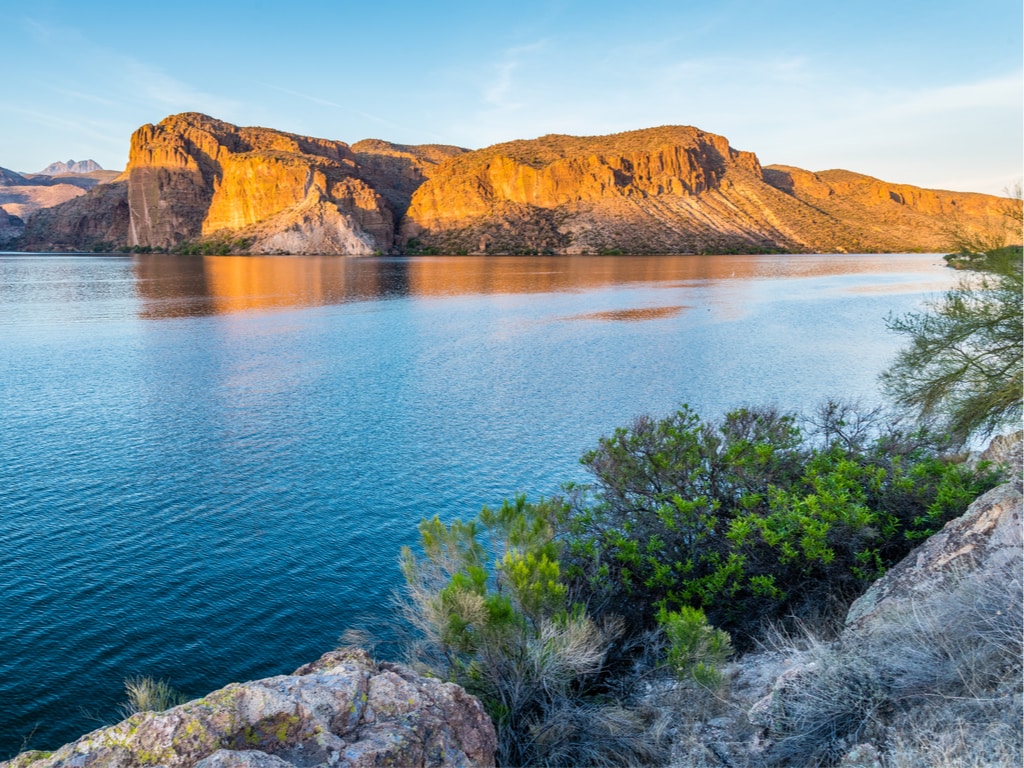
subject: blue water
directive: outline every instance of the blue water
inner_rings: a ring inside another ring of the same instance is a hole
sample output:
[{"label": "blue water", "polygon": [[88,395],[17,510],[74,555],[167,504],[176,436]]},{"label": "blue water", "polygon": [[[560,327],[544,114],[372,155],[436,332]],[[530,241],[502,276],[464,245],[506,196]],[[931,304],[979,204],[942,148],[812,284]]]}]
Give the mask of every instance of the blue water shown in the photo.
[{"label": "blue water", "polygon": [[415,541],[416,524],[423,516],[466,517],[517,492],[550,496],[567,480],[586,480],[577,458],[606,434],[643,411],[662,415],[683,401],[710,416],[749,402],[806,408],[830,395],[879,400],[876,378],[901,343],[884,329],[884,316],[916,308],[954,279],[934,255],[841,256],[447,258],[391,259],[0,255],[0,759],[25,748],[51,748],[117,719],[126,675],[153,675],[195,697],[232,681],[288,672],[335,646],[346,627],[364,627],[386,642],[394,638],[388,598],[399,585],[398,549]]}]

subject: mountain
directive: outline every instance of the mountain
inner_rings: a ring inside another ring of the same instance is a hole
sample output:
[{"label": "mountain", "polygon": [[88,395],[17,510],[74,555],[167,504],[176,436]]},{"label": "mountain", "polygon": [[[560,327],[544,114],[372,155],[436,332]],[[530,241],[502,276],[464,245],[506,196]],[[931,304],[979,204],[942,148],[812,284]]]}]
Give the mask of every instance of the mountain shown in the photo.
[{"label": "mountain", "polygon": [[23,226],[21,246],[31,250],[68,251],[101,249],[109,251],[125,244],[128,239],[129,216],[126,179],[96,186],[90,193],[82,193],[57,206],[37,210]]},{"label": "mountain", "polygon": [[254,253],[634,253],[758,252],[771,251],[877,252],[945,250],[950,226],[981,233],[1003,224],[1007,199],[993,196],[922,189],[839,170],[811,172],[787,166],[762,167],[755,153],[733,149],[726,138],[687,126],[666,126],[603,136],[581,137],[554,135],[505,143],[474,151],[443,145],[403,145],[370,138],[352,145],[262,128],[240,127],[197,113],[183,113],[140,128],[134,133],[123,186],[90,190],[83,201],[58,205],[27,229],[21,248],[87,248],[106,243],[148,249],[174,249],[209,240]]},{"label": "mountain", "polygon": [[56,176],[66,174],[84,174],[103,170],[101,166],[93,160],[75,161],[70,159],[66,162],[54,162],[38,173],[39,175]]},{"label": "mountain", "polygon": [[427,179],[431,178],[442,163],[450,158],[459,156],[470,150],[446,145],[401,145],[375,139],[367,139],[352,145],[361,176],[374,186],[391,205],[397,221],[406,213],[414,193]]},{"label": "mountain", "polygon": [[733,149],[725,138],[690,127],[668,126],[597,137],[549,136],[497,145],[452,159],[415,192],[401,234],[444,252],[512,252],[597,253],[610,250],[638,253],[676,253],[780,250],[793,251],[874,251],[943,250],[949,217],[956,213],[981,229],[999,217],[1000,197],[941,192],[888,183],[840,170],[817,174],[786,167],[762,168],[755,154]]},{"label": "mountain", "polygon": [[30,219],[37,211],[57,206],[83,194],[88,190],[102,183],[103,179],[95,178],[96,174],[108,174],[112,172],[100,171],[88,176],[56,177],[37,175],[22,174],[0,167],[0,209],[24,222]]},{"label": "mountain", "polygon": [[252,240],[251,251],[259,253],[341,253],[364,254],[391,249],[395,237],[394,214],[385,200],[371,185],[359,177],[356,157],[346,143],[289,134],[265,128],[240,128],[195,112],[170,117],[158,124],[142,126],[132,137],[127,170],[130,217],[128,244],[161,248],[222,233]]},{"label": "mountain", "polygon": [[24,229],[24,224],[20,218],[11,215],[6,212],[4,208],[0,207],[0,246],[6,246],[6,244],[21,235]]}]

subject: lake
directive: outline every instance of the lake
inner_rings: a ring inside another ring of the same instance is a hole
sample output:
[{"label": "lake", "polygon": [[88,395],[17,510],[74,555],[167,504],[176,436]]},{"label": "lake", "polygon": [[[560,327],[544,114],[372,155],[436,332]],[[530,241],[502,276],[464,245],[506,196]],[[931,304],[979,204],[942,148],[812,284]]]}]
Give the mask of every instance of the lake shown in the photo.
[{"label": "lake", "polygon": [[389,599],[400,583],[398,549],[413,542],[422,516],[467,517],[518,492],[551,496],[565,481],[586,481],[578,456],[639,413],[662,415],[685,401],[710,418],[747,403],[809,409],[830,395],[879,402],[877,379],[903,341],[885,330],[885,315],[916,309],[956,280],[937,255],[906,255],[408,258],[0,255],[0,760],[24,748],[51,748],[117,719],[126,675],[152,675],[195,697],[234,681],[285,673],[333,648],[346,627],[364,627],[384,641],[380,655],[393,654]]}]

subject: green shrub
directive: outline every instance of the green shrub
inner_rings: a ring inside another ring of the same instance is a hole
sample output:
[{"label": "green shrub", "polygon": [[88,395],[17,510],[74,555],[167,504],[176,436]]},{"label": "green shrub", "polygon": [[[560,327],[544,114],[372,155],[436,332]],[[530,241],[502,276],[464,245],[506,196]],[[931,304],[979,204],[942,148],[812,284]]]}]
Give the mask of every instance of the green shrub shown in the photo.
[{"label": "green shrub", "polygon": [[563,765],[640,764],[665,758],[657,741],[648,734],[649,722],[610,699],[598,699],[588,693],[588,682],[599,678],[610,643],[621,633],[621,624],[610,621],[598,625],[577,605],[571,605],[561,576],[554,522],[561,509],[556,501],[528,504],[522,496],[496,510],[485,507],[474,521],[443,523],[436,518],[420,522],[422,557],[405,547],[401,563],[406,582],[405,616],[422,634],[412,653],[422,670],[462,685],[480,698],[495,723],[499,739],[499,765]]},{"label": "green shrub", "polygon": [[816,428],[804,433],[795,416],[768,409],[740,409],[715,422],[703,422],[687,405],[660,421],[645,416],[603,440],[581,460],[596,478],[593,486],[571,489],[570,505],[562,521],[566,541],[561,563],[574,591],[585,598],[595,615],[621,614],[633,628],[651,627],[660,608],[702,607],[709,621],[747,646],[767,622],[817,611],[837,615],[879,575],[909,552],[915,542],[960,513],[981,492],[995,484],[996,476],[940,460],[941,443],[920,430],[903,430],[876,414],[859,414],[833,403],[822,409]]},{"label": "green shrub", "polygon": [[720,688],[723,678],[719,667],[727,661],[732,652],[731,642],[728,634],[709,625],[702,609],[683,606],[677,611],[660,610],[658,620],[668,640],[667,661],[669,666],[680,679],[692,679],[706,688],[715,689]]}]

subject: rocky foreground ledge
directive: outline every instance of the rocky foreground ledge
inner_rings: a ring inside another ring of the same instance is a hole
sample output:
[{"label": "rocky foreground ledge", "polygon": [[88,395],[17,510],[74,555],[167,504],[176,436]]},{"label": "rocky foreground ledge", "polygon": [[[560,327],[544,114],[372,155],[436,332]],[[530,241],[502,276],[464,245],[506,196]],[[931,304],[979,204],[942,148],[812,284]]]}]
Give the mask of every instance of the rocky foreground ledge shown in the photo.
[{"label": "rocky foreground ledge", "polygon": [[79,768],[132,768],[157,765],[167,768],[283,768],[327,765],[338,768],[390,765],[415,767],[442,766],[493,766],[497,742],[494,728],[479,701],[456,685],[421,677],[402,664],[376,663],[361,649],[335,650],[289,674],[241,684],[231,684],[204,697],[163,712],[141,712],[116,725],[95,731],[53,752],[25,752],[1,764],[0,768],[45,768],[64,766]]}]

